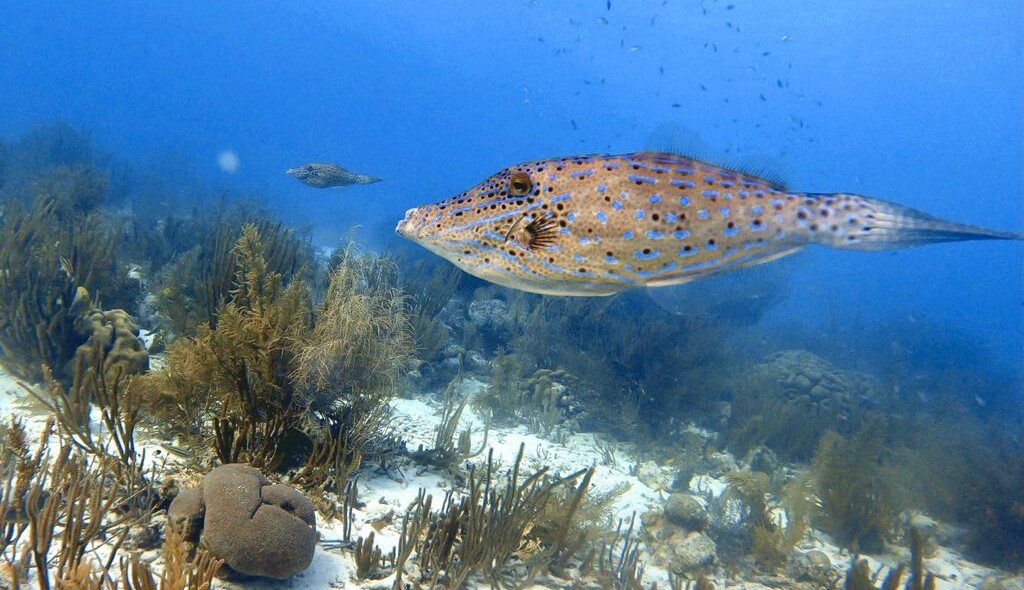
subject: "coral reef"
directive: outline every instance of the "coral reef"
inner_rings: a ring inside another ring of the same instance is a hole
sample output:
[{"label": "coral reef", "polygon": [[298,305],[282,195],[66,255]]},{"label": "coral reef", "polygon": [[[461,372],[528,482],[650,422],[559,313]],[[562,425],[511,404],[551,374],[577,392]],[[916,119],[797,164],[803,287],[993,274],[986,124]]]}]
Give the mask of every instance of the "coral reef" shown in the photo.
[{"label": "coral reef", "polygon": [[169,521],[185,529],[191,535],[199,534],[201,542],[217,558],[236,572],[279,579],[289,578],[307,568],[311,562],[317,538],[315,512],[312,503],[294,488],[280,484],[272,484],[257,470],[242,464],[228,464],[217,468],[204,475],[199,490],[181,494],[172,502],[168,510]]},{"label": "coral reef", "polygon": [[564,370],[553,370],[544,368],[528,371],[530,361],[521,354],[510,354],[500,347],[491,362],[492,376],[486,388],[475,396],[473,403],[478,410],[487,412],[497,420],[506,423],[527,423],[533,430],[549,436],[559,427],[569,430],[575,430],[577,425],[570,419],[576,416],[580,410],[573,394],[580,388],[580,380]]},{"label": "coral reef", "polygon": [[130,308],[137,292],[118,262],[114,250],[116,234],[105,228],[103,220],[95,213],[73,221],[61,220],[52,198],[39,198],[30,210],[25,210],[16,202],[8,203],[0,223],[0,361],[9,372],[28,381],[37,382],[42,378],[42,365],[50,367],[58,378],[66,382],[70,377],[67,368],[76,351],[87,339],[90,333],[77,327],[79,316],[89,310],[90,305],[84,304],[79,288],[92,292],[102,289],[108,303],[121,303]]},{"label": "coral reef", "polygon": [[[11,588],[21,587],[31,569],[37,588],[96,588],[106,590],[121,588],[143,589],[156,587],[152,572],[136,555],[120,561],[121,580],[114,575],[119,550],[130,545],[132,529],[146,528],[146,521],[138,516],[121,512],[122,502],[135,491],[123,489],[120,478],[109,478],[112,463],[89,451],[81,451],[77,444],[59,434],[54,441],[52,420],[45,424],[35,449],[30,447],[22,423],[12,418],[0,447],[0,515],[0,560],[5,565],[3,572]],[[161,588],[198,590],[208,588],[219,564],[202,549],[193,552],[174,530],[169,530],[164,543],[164,567]],[[106,556],[100,557],[99,550],[106,551]]]},{"label": "coral reef", "polygon": [[[867,561],[862,560],[854,562],[847,572],[843,586],[844,590],[897,590],[908,568],[906,564],[901,564],[896,568],[888,571],[880,586],[876,586],[882,572],[882,568],[872,574]],[[934,575],[924,570],[922,546],[919,532],[915,529],[910,529],[910,575],[902,589],[907,590],[934,590],[936,586],[936,579]]]},{"label": "coral reef", "polygon": [[964,409],[954,408],[939,417],[919,417],[922,422],[909,429],[908,435],[893,451],[892,468],[882,472],[885,479],[891,482],[905,504],[923,509],[930,515],[961,525],[964,529],[959,541],[963,542],[965,552],[984,562],[1011,568],[1024,565],[1024,450],[1014,434],[1002,432]]},{"label": "coral reef", "polygon": [[[580,537],[581,525],[575,519],[589,487],[593,471],[581,471],[565,477],[549,477],[545,468],[527,476],[521,473],[523,451],[521,447],[504,485],[498,478],[493,454],[489,454],[483,474],[470,470],[466,494],[460,498],[448,493],[438,511],[431,511],[432,498],[421,492],[404,517],[401,538],[396,552],[391,559],[396,576],[393,587],[401,589],[404,578],[415,565],[413,581],[431,587],[461,588],[474,575],[498,587],[526,584],[554,564],[561,563],[585,547]],[[360,539],[363,572],[369,573],[379,557]]]},{"label": "coral reef", "polygon": [[587,410],[577,417],[581,427],[618,434],[626,438],[648,442],[652,448],[662,448],[672,424],[665,417],[702,407],[710,400],[723,395],[727,380],[721,368],[728,365],[730,355],[720,323],[704,315],[671,315],[640,293],[628,293],[612,298],[540,298],[516,293],[507,295],[509,314],[515,319],[514,336],[508,343],[508,350],[524,360],[523,374],[528,375],[539,369],[562,370],[578,379],[574,403]]},{"label": "coral reef", "polygon": [[397,285],[396,269],[388,259],[359,253],[351,241],[332,255],[329,265],[330,277],[323,300],[314,312],[313,328],[299,352],[291,377],[296,383],[305,404],[316,410],[325,410],[358,398],[378,403],[392,394],[413,350],[412,332],[404,296]]},{"label": "coral reef", "polygon": [[[168,219],[157,232],[146,231],[137,240],[149,242],[166,242],[169,252],[180,252],[156,273],[154,305],[168,338],[194,335],[202,322],[216,328],[220,306],[232,300],[240,254],[235,247],[242,234],[242,228],[251,224],[260,237],[259,254],[269,273],[275,273],[283,284],[291,283],[294,278],[303,278],[308,285],[317,267],[308,238],[266,216],[254,212],[242,205],[222,206],[215,216],[196,214],[186,220]],[[163,257],[155,257],[154,264],[160,264]]]},{"label": "coral reef", "polygon": [[84,287],[79,287],[72,303],[72,314],[77,309],[87,310],[76,318],[75,327],[78,333],[87,340],[75,350],[75,360],[80,358],[86,361],[102,356],[102,370],[108,374],[117,369],[124,375],[141,374],[149,370],[149,355],[143,343],[139,338],[140,331],[133,317],[123,310],[117,309],[106,311],[92,308],[89,293]]},{"label": "coral reef", "polygon": [[268,470],[302,466],[298,478],[311,487],[329,484],[340,493],[347,477],[363,453],[387,450],[388,399],[392,396],[412,344],[402,296],[393,283],[393,268],[385,261],[344,248],[332,261],[331,277],[322,303],[314,307],[309,289],[296,276],[289,282],[267,262],[259,228],[248,223],[233,250],[236,283],[229,300],[218,307],[216,326],[201,323],[194,338],[173,341],[167,351],[165,369],[146,379],[154,396],[153,412],[170,428],[194,444],[210,446],[223,463],[244,461]]},{"label": "coral reef", "polygon": [[464,275],[459,269],[434,257],[396,261],[404,271],[400,273],[400,285],[409,298],[409,316],[416,347],[417,358],[426,363],[431,363],[440,360],[440,355],[450,335],[450,329],[441,320],[441,312],[457,291]]},{"label": "coral reef", "polygon": [[899,507],[895,506],[890,485],[881,475],[884,446],[884,425],[880,419],[865,423],[857,433],[849,439],[834,433],[828,433],[821,440],[812,462],[816,493],[819,499],[822,519],[826,529],[838,542],[855,550],[867,552],[879,552],[884,550],[886,541],[893,538],[898,524]]},{"label": "coral reef", "polygon": [[783,457],[792,460],[808,460],[821,436],[829,429],[846,435],[855,432],[865,415],[881,401],[876,380],[866,374],[836,369],[828,362],[807,351],[790,350],[772,354],[738,378],[732,401],[732,419],[726,436],[732,447],[742,453],[759,444],[765,444]]}]

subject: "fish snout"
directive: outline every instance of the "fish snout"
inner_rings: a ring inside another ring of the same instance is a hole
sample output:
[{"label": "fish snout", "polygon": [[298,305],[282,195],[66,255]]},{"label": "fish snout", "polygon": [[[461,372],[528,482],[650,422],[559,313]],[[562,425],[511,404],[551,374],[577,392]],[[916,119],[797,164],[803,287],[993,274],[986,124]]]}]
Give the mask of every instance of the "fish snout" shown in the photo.
[{"label": "fish snout", "polygon": [[411,208],[406,211],[403,219],[399,221],[395,229],[396,233],[404,237],[411,239],[416,239],[417,235],[416,235],[414,219],[419,209],[417,208]]}]

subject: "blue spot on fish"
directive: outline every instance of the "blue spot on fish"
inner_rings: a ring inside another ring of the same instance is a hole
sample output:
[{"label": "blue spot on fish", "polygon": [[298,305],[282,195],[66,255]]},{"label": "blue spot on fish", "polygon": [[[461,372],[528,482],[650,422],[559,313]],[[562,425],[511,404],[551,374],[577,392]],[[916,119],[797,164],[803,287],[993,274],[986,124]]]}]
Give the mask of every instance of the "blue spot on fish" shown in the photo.
[{"label": "blue spot on fish", "polygon": [[679,196],[679,204],[682,206],[687,206],[691,203],[689,198],[685,196],[681,196],[680,198]]},{"label": "blue spot on fish", "polygon": [[729,216],[730,214],[730,209],[727,207],[722,207],[721,209],[720,207],[720,212],[723,218]]},{"label": "blue spot on fish", "polygon": [[606,184],[602,183],[596,187],[597,192],[602,193],[604,193],[607,189],[607,188]]},{"label": "blue spot on fish", "polygon": [[677,187],[692,188],[696,185],[692,181],[684,180],[672,179],[671,184]]},{"label": "blue spot on fish", "polygon": [[618,260],[613,256],[607,256],[607,254],[604,258],[604,262],[610,264],[617,264]]},{"label": "blue spot on fish", "polygon": [[648,200],[651,204],[655,204],[661,201],[661,197],[658,195],[651,195]]},{"label": "blue spot on fish", "polygon": [[724,229],[722,233],[726,236],[731,236],[736,234],[739,232],[739,228],[734,226],[735,227]]},{"label": "blue spot on fish", "polygon": [[575,220],[576,214],[573,212],[571,212],[566,215],[566,220],[571,222]]},{"label": "blue spot on fish", "polygon": [[626,231],[622,233],[622,238],[628,240],[633,239],[634,235],[635,234],[631,231]]},{"label": "blue spot on fish", "polygon": [[665,213],[665,218],[667,222],[674,222],[678,219],[676,215],[670,212]]},{"label": "blue spot on fish", "polygon": [[573,260],[578,263],[582,263],[586,261],[585,257],[579,254],[574,254],[573,256]]},{"label": "blue spot on fish", "polygon": [[614,201],[613,200],[612,205],[613,210],[618,211],[622,209],[622,203],[619,201]]},{"label": "blue spot on fish", "polygon": [[636,219],[642,219],[644,216],[644,210],[640,209],[637,209],[634,215],[635,220]]},{"label": "blue spot on fish", "polygon": [[757,215],[761,215],[763,212],[763,207],[760,205],[754,205],[751,210],[752,214]]},{"label": "blue spot on fish", "polygon": [[649,260],[654,259],[660,256],[660,252],[658,250],[646,249],[643,251],[638,251],[634,253],[634,257],[640,260]]},{"label": "blue spot on fish", "polygon": [[698,210],[697,214],[698,218],[703,219],[707,219],[709,215],[707,210],[701,209],[702,210]]},{"label": "blue spot on fish", "polygon": [[550,202],[553,203],[557,203],[569,199],[572,193],[567,192],[551,197]]},{"label": "blue spot on fish", "polygon": [[599,222],[603,224],[607,222],[607,217],[605,213],[601,211],[597,211],[596,213],[595,211],[595,216]]},{"label": "blue spot on fish", "polygon": [[589,239],[588,238],[584,236],[585,237],[580,237],[578,241],[580,245],[585,245],[589,243]]},{"label": "blue spot on fish", "polygon": [[627,177],[630,182],[645,183],[649,183],[651,184],[656,183],[656,179],[652,177],[646,176],[642,176],[635,174],[631,174]]},{"label": "blue spot on fish", "polygon": [[678,255],[681,257],[686,257],[691,256],[696,254],[696,250],[691,247],[690,249],[684,248],[680,248],[678,251]]},{"label": "blue spot on fish", "polygon": [[707,190],[703,191],[702,196],[708,198],[717,197],[718,195],[718,191],[714,190]]},{"label": "blue spot on fish", "polygon": [[705,183],[710,184],[714,184],[716,179],[712,176],[705,176],[704,179],[703,179]]},{"label": "blue spot on fish", "polygon": [[678,230],[680,231],[675,231],[673,234],[673,238],[676,239],[684,239],[690,235],[690,232],[686,230]]},{"label": "blue spot on fish", "polygon": [[664,237],[663,233],[653,230],[647,230],[646,234],[647,238],[652,239],[660,239]]}]

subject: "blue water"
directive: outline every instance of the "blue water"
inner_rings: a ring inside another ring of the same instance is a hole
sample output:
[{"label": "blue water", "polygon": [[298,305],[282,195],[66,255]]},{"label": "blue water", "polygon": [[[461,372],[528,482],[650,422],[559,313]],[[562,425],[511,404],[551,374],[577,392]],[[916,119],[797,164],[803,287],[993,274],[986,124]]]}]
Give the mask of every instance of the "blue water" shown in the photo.
[{"label": "blue water", "polygon": [[[773,163],[795,188],[814,191],[853,191],[897,201],[951,219],[1006,229],[1022,230],[1021,5],[1015,0],[974,3],[864,0],[817,3],[793,1],[587,2],[290,2],[279,5],[231,2],[4,2],[0,4],[0,136],[13,137],[35,124],[60,118],[90,130],[105,149],[142,167],[185,159],[206,182],[242,193],[256,193],[289,223],[313,223],[316,240],[330,245],[357,224],[365,241],[384,246],[404,209],[456,193],[511,162],[547,156],[640,149],[665,125],[690,130],[723,157],[750,153]],[[802,255],[791,297],[767,320],[781,329],[795,325],[836,337],[878,323],[904,331],[921,322],[967,333],[997,362],[1019,378],[1022,346],[1021,247],[1019,243],[966,243],[879,254],[817,250]],[[313,191],[283,174],[286,168],[312,160],[336,161],[360,172],[385,177],[384,183],[332,192]],[[227,149],[238,154],[239,168],[231,175],[218,168],[216,157]]]}]

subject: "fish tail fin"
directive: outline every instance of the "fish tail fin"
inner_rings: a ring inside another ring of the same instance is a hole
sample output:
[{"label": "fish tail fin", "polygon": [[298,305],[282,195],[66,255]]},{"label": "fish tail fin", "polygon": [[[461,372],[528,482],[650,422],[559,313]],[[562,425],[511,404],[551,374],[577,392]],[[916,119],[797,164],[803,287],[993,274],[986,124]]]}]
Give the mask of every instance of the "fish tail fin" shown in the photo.
[{"label": "fish tail fin", "polygon": [[857,195],[815,195],[817,199],[835,203],[827,209],[834,212],[833,220],[817,224],[812,241],[835,248],[863,250],[884,250],[906,248],[935,243],[980,240],[1021,240],[1024,236],[1016,232],[994,230],[982,227],[948,221],[912,208],[881,200]]}]

